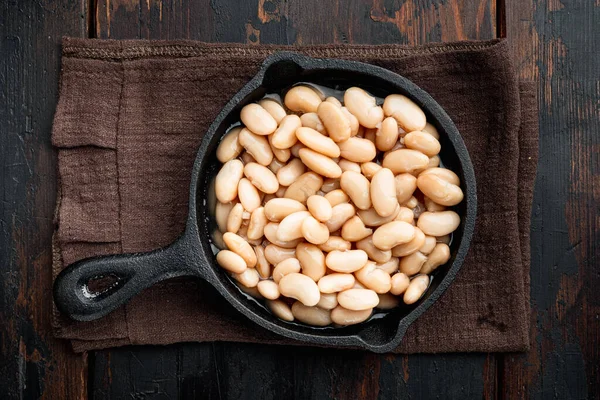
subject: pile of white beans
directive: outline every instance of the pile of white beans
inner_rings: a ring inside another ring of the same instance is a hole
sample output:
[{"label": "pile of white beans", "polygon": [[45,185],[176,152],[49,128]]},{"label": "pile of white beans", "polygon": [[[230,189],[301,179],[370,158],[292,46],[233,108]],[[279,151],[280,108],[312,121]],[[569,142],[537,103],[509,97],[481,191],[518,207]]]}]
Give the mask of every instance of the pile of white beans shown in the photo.
[{"label": "pile of white beans", "polygon": [[450,259],[450,234],[459,227],[460,217],[455,211],[445,209],[461,202],[463,197],[458,176],[448,169],[440,168],[438,132],[426,119],[424,112],[405,95],[391,94],[382,102],[359,87],[348,88],[337,97],[328,97],[316,86],[300,84],[287,91],[282,105],[279,97],[268,97],[242,108],[240,115],[242,125],[230,129],[218,146],[217,157],[223,164],[214,181],[216,200],[214,215],[218,229],[213,233],[213,242],[220,250],[216,256],[217,261],[247,294],[262,301],[274,315],[285,321],[297,321],[314,326],[342,326],[360,323],[370,318],[376,310],[390,310],[403,302],[408,305],[417,302],[429,287],[431,273]]}]

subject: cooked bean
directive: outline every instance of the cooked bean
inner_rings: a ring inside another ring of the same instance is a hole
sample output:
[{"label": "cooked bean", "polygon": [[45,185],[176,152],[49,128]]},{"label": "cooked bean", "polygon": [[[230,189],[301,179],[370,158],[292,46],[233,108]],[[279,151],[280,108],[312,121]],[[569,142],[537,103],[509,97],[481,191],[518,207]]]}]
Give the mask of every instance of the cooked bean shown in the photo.
[{"label": "cooked bean", "polygon": [[391,287],[391,276],[386,272],[377,268],[375,262],[369,261],[364,267],[354,273],[356,279],[366,287],[380,294],[387,293]]},{"label": "cooked bean", "polygon": [[226,232],[223,236],[223,240],[229,249],[243,258],[248,267],[255,267],[257,262],[257,257],[249,243],[237,234],[230,232]]},{"label": "cooked bean", "polygon": [[221,163],[225,163],[239,156],[243,149],[243,146],[240,145],[238,139],[239,133],[242,129],[241,127],[237,127],[232,129],[224,135],[219,144],[216,153],[217,158]]},{"label": "cooked bean", "polygon": [[256,161],[258,163],[264,166],[268,166],[273,160],[273,153],[266,137],[257,135],[245,128],[240,131],[238,139],[239,143],[245,148],[247,153],[251,155]]},{"label": "cooked bean", "polygon": [[255,268],[248,268],[240,273],[232,273],[231,276],[238,282],[244,286],[248,288],[252,288],[256,287],[259,281],[259,275]]},{"label": "cooked bean", "polygon": [[372,313],[372,309],[360,310],[349,310],[339,305],[331,311],[331,319],[333,323],[344,326],[352,325],[360,323],[366,321],[370,317]]},{"label": "cooked bean", "polygon": [[300,243],[296,248],[296,256],[302,268],[302,273],[315,281],[317,281],[323,277],[326,273],[325,256],[321,250],[315,245],[307,243]]},{"label": "cooked bean", "polygon": [[233,207],[234,207],[234,203],[222,203],[218,200],[215,209],[215,220],[220,231],[225,233],[227,230],[227,223],[228,217]]},{"label": "cooked bean", "polygon": [[252,103],[243,107],[240,113],[240,118],[242,122],[249,130],[255,134],[265,136],[273,133],[277,128],[277,121],[262,107],[258,104]]},{"label": "cooked bean", "polygon": [[379,299],[379,303],[377,307],[377,309],[384,310],[390,310],[396,308],[400,303],[400,299],[390,293],[385,293],[387,294],[378,294]]},{"label": "cooked bean", "polygon": [[362,127],[360,125],[358,120],[346,107],[342,107],[341,109],[347,119],[349,123],[351,133],[350,134],[351,137],[356,136],[359,132]]},{"label": "cooked bean", "polygon": [[381,226],[374,231],[372,238],[373,243],[378,249],[386,251],[390,250],[397,245],[409,242],[415,237],[415,228],[407,222],[401,221],[392,221]]},{"label": "cooked bean", "polygon": [[243,258],[239,255],[232,251],[228,250],[222,250],[217,253],[216,258],[217,262],[220,266],[228,271],[235,273],[242,273],[247,269],[247,265]]},{"label": "cooked bean", "polygon": [[309,168],[320,175],[331,178],[336,178],[340,177],[342,173],[341,168],[337,164],[337,163],[330,158],[308,148],[304,148],[299,151],[299,155],[303,163]]},{"label": "cooked bean", "polygon": [[279,287],[280,293],[284,296],[298,300],[303,304],[307,306],[315,306],[320,299],[320,293],[317,284],[309,277],[299,273],[291,273],[282,277],[279,283]]},{"label": "cooked bean", "polygon": [[419,176],[430,175],[434,175],[454,185],[460,185],[460,180],[458,176],[452,171],[448,169],[444,168],[439,168],[429,168],[422,172]]},{"label": "cooked bean", "polygon": [[394,295],[398,296],[404,293],[410,284],[410,278],[404,273],[400,272],[395,274],[391,277],[391,288],[390,292]]},{"label": "cooked bean", "polygon": [[322,251],[327,252],[336,251],[334,250],[343,251],[350,250],[351,246],[351,243],[338,236],[332,236],[330,235],[329,239],[324,243],[318,246]]},{"label": "cooked bean", "polygon": [[396,196],[398,203],[402,204],[408,201],[412,196],[417,187],[417,178],[409,173],[403,173],[395,176],[395,180]]},{"label": "cooked bean", "polygon": [[233,206],[227,220],[227,232],[237,233],[242,225],[242,215],[244,211],[243,207],[239,202]]},{"label": "cooked bean", "polygon": [[295,258],[291,257],[284,260],[277,264],[273,270],[272,275],[273,279],[275,283],[280,283],[281,279],[285,276],[292,273],[298,273],[302,270],[298,260]]},{"label": "cooked bean", "polygon": [[283,220],[287,216],[293,213],[301,211],[306,211],[306,207],[300,202],[296,200],[287,198],[276,198],[268,201],[264,206],[264,211],[266,216],[269,221],[277,222]]},{"label": "cooked bean", "polygon": [[337,298],[337,293],[321,293],[321,296],[319,301],[316,306],[322,309],[328,310],[332,310],[333,309],[338,305]]},{"label": "cooked bean", "polygon": [[215,193],[218,200],[222,203],[228,203],[234,200],[238,194],[238,185],[243,176],[243,170],[244,166],[242,162],[236,159],[234,159],[225,163],[218,172],[215,179]]},{"label": "cooked bean", "polygon": [[325,243],[330,237],[329,230],[326,225],[320,222],[313,217],[309,216],[304,219],[302,223],[301,230],[303,237],[310,243],[317,245]]},{"label": "cooked bean", "polygon": [[298,85],[292,88],[286,93],[284,100],[285,106],[292,111],[305,113],[316,112],[319,105],[322,101],[318,93],[310,87]]},{"label": "cooked bean", "polygon": [[283,119],[287,114],[285,110],[282,106],[278,101],[271,99],[267,98],[259,101],[258,104],[266,110],[275,120],[279,125]]},{"label": "cooked bean", "polygon": [[398,271],[399,260],[400,259],[396,257],[392,257],[390,260],[384,263],[377,263],[376,266],[379,269],[391,275]]},{"label": "cooked bean", "polygon": [[341,251],[335,250],[328,253],[325,260],[327,267],[336,272],[351,273],[360,269],[368,262],[368,256],[366,252],[362,250],[353,250]]},{"label": "cooked bean", "polygon": [[415,196],[411,196],[411,197],[408,201],[403,204],[406,208],[412,209],[416,207],[418,205],[418,201]]},{"label": "cooked bean", "polygon": [[431,253],[435,247],[437,243],[437,238],[433,236],[427,236],[426,234],[424,242],[419,251],[424,254],[427,255]]},{"label": "cooked bean", "polygon": [[256,188],[260,190],[265,193],[275,193],[279,187],[279,183],[275,175],[271,171],[271,170],[257,163],[249,163],[244,166],[244,174]]},{"label": "cooked bean", "polygon": [[338,163],[343,172],[348,171],[352,171],[357,173],[361,173],[361,169],[360,164],[348,160],[342,159],[341,158],[339,162]]},{"label": "cooked bean", "polygon": [[327,221],[325,223],[330,232],[334,232],[340,229],[346,221],[355,215],[355,207],[348,203],[343,203],[332,207],[332,217]]},{"label": "cooked bean", "polygon": [[381,165],[378,164],[374,162],[367,162],[361,164],[361,171],[364,176],[368,179],[370,180],[378,171],[382,169]]},{"label": "cooked bean", "polygon": [[277,179],[279,183],[284,186],[289,186],[301,176],[305,171],[305,166],[299,158],[295,158],[287,164],[278,170],[277,175]]},{"label": "cooked bean", "polygon": [[447,207],[436,203],[432,200],[426,196],[424,196],[424,205],[427,211],[434,212],[441,211],[445,211]]},{"label": "cooked bean", "polygon": [[[301,127],[296,130],[296,135],[299,141],[312,150],[321,154],[332,158],[339,157],[340,153],[340,149],[332,139],[311,128],[305,127]],[[322,103],[326,105],[331,103]]]},{"label": "cooked bean", "polygon": [[359,210],[358,215],[366,226],[379,226],[392,221],[396,218],[401,208],[397,206],[393,214],[387,217],[382,217],[372,208],[365,210]]},{"label": "cooked bean", "polygon": [[407,132],[422,130],[426,124],[426,117],[423,111],[412,100],[405,96],[397,94],[391,94],[384,99],[383,110],[386,116],[390,116],[395,118],[401,128]]},{"label": "cooked bean", "polygon": [[425,234],[418,228],[414,228],[415,234],[414,238],[410,241],[396,246],[392,248],[392,255],[395,257],[402,257],[407,256],[415,252],[421,248],[425,243]]},{"label": "cooked bean", "polygon": [[257,283],[257,288],[260,294],[265,298],[271,300],[275,300],[280,296],[279,289],[278,285],[274,282],[270,280],[263,280]]},{"label": "cooked bean", "polygon": [[311,196],[315,194],[319,190],[323,183],[323,178],[319,175],[313,172],[306,172],[299,177],[295,182],[288,187],[286,191],[284,196],[287,198],[293,199],[303,203]]},{"label": "cooked bean", "polygon": [[322,122],[316,113],[305,113],[300,116],[302,127],[310,128],[324,135],[327,135],[327,132]]},{"label": "cooked bean", "polygon": [[463,198],[463,193],[459,186],[453,184],[433,174],[426,174],[418,176],[417,183],[418,187],[423,194],[438,204],[446,206],[452,206],[461,202]]},{"label": "cooked bean", "polygon": [[251,215],[247,233],[248,239],[253,240],[257,240],[262,238],[264,234],[264,229],[268,221],[264,211],[264,207],[258,207],[253,211]]},{"label": "cooked bean", "polygon": [[460,218],[456,212],[452,211],[442,211],[438,212],[423,212],[417,221],[417,225],[426,235],[435,236],[441,236],[449,234],[458,228],[460,222]]},{"label": "cooked bean", "polygon": [[253,246],[257,258],[257,262],[256,269],[259,274],[261,278],[266,279],[271,276],[271,267],[270,263],[266,260],[264,249],[261,245]]},{"label": "cooked bean", "polygon": [[378,263],[384,263],[390,260],[392,255],[390,250],[381,250],[376,247],[373,243],[373,235],[370,236],[357,242],[356,243],[356,248],[365,251],[370,259]]},{"label": "cooked bean", "polygon": [[391,149],[396,143],[398,139],[399,134],[397,121],[393,117],[389,117],[384,119],[381,125],[376,132],[375,144],[377,149],[381,151],[386,151]]},{"label": "cooked bean", "polygon": [[341,102],[335,97],[331,96],[325,99],[325,102],[331,103],[341,108],[342,106]]},{"label": "cooked bean", "polygon": [[251,212],[260,206],[261,202],[260,196],[255,186],[246,178],[242,178],[239,182],[238,187],[238,196],[241,203],[245,210]]},{"label": "cooked bean", "polygon": [[279,149],[273,146],[272,141],[273,135],[269,135],[267,138],[275,159],[279,161],[284,163],[288,161],[291,157],[291,153],[290,149]]},{"label": "cooked bean", "polygon": [[407,148],[417,150],[426,155],[432,157],[436,155],[440,152],[441,146],[438,140],[428,133],[423,132],[419,131],[413,131],[405,135],[404,139],[404,143]]},{"label": "cooked bean", "polygon": [[[336,142],[340,142],[348,139],[351,135],[351,131],[350,122],[342,110],[341,107],[329,102],[322,102],[318,108],[317,113],[325,128],[332,140]],[[336,155],[331,157],[337,157]]]},{"label": "cooked bean", "polygon": [[266,302],[267,306],[272,313],[277,317],[285,321],[289,322],[294,321],[294,317],[290,307],[284,302],[280,300],[267,300]]},{"label": "cooked bean", "polygon": [[344,103],[348,110],[358,119],[359,123],[367,128],[374,128],[383,121],[384,113],[381,107],[376,105],[376,99],[361,88],[353,87],[346,90],[344,94]]},{"label": "cooked bean", "polygon": [[440,138],[440,136],[435,126],[428,122],[427,122],[424,128],[421,129],[422,132],[426,132],[433,136],[435,139],[439,140]]},{"label": "cooked bean", "polygon": [[333,207],[339,204],[345,203],[349,202],[349,198],[347,194],[342,190],[341,189],[337,189],[325,194],[324,198],[330,203],[331,207]]},{"label": "cooked bean", "polygon": [[382,165],[385,168],[389,168],[395,174],[415,172],[414,171],[425,168],[429,162],[429,158],[424,154],[416,150],[406,149],[400,149],[392,152],[384,157]]},{"label": "cooked bean", "polygon": [[297,142],[297,138],[295,133],[298,128],[302,126],[301,123],[300,117],[295,115],[291,114],[282,119],[279,126],[272,136],[271,141],[272,145],[276,148],[281,149],[288,149],[292,147]]},{"label": "cooked bean", "polygon": [[351,242],[355,242],[363,239],[372,234],[373,230],[369,228],[366,228],[363,222],[359,217],[355,215],[344,223],[342,227],[341,234],[342,238]]},{"label": "cooked bean", "polygon": [[321,187],[321,191],[325,194],[340,188],[340,179],[338,178],[328,178],[326,179],[325,179],[322,186]]},{"label": "cooked bean", "polygon": [[266,224],[263,232],[266,239],[271,243],[283,248],[290,249],[295,248],[300,241],[300,238],[294,240],[288,241],[283,241],[279,240],[277,236],[277,232],[279,227],[279,223],[270,222]]},{"label": "cooked bean", "polygon": [[332,216],[332,207],[328,200],[324,196],[312,195],[307,200],[307,205],[308,209],[314,218],[322,222],[328,221]]},{"label": "cooked bean", "polygon": [[348,140],[338,143],[341,157],[353,162],[362,163],[372,161],[376,156],[376,149],[374,144],[370,141],[366,139],[358,137],[350,137]]},{"label": "cooked bean", "polygon": [[244,165],[250,163],[256,163],[256,161],[252,155],[247,152],[243,152],[239,157],[244,164]]},{"label": "cooked bean", "polygon": [[370,195],[373,207],[378,214],[383,217],[387,217],[393,214],[398,204],[396,196],[395,180],[392,171],[386,168],[382,168],[372,177],[370,188]]},{"label": "cooked bean", "polygon": [[308,211],[300,211],[291,214],[287,216],[281,221],[277,230],[277,236],[278,240],[283,241],[289,241],[301,238],[303,237],[302,230],[302,225],[304,220],[311,215]]},{"label": "cooked bean", "polygon": [[329,310],[318,308],[320,307],[311,307],[304,305],[300,302],[295,302],[292,306],[292,312],[295,318],[299,321],[312,326],[326,326],[332,323]]},{"label": "cooked bean", "polygon": [[438,243],[430,254],[428,255],[427,260],[423,265],[420,271],[421,274],[430,274],[436,269],[440,266],[448,262],[450,258],[450,249],[448,245],[444,243]]},{"label": "cooked bean", "polygon": [[340,181],[340,185],[342,189],[351,199],[356,207],[362,210],[366,210],[371,207],[370,184],[369,180],[359,173],[352,171],[346,171],[341,176]]},{"label": "cooked bean", "polygon": [[295,257],[295,248],[285,248],[272,244],[270,244],[265,247],[264,251],[265,257],[268,262],[273,265],[277,265],[282,261],[289,258]]},{"label": "cooked bean", "polygon": [[429,168],[434,168],[439,167],[440,163],[440,159],[439,155],[435,155],[435,156],[429,158],[429,162],[426,168],[431,169]]},{"label": "cooked bean", "polygon": [[409,285],[404,294],[403,300],[407,305],[413,304],[419,300],[423,295],[429,286],[430,280],[427,275],[419,275],[412,279]]},{"label": "cooked bean", "polygon": [[275,158],[274,158],[268,167],[274,174],[277,174],[280,169],[286,165],[286,163],[280,161]]},{"label": "cooked bean", "polygon": [[357,311],[370,309],[376,307],[380,301],[375,291],[367,289],[349,289],[338,293],[338,303],[343,307],[350,310],[357,310]]},{"label": "cooked bean", "polygon": [[355,282],[355,277],[350,273],[331,273],[321,277],[318,281],[318,286],[321,293],[327,293],[325,294],[335,293],[352,288]]}]

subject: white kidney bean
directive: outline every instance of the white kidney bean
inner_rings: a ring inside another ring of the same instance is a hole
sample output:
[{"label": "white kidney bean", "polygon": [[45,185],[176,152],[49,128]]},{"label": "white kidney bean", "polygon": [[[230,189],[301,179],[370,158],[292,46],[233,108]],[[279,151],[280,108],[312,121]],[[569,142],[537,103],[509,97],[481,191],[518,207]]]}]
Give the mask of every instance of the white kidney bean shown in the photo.
[{"label": "white kidney bean", "polygon": [[295,133],[298,128],[302,126],[300,118],[296,115],[290,114],[283,118],[279,126],[272,136],[271,141],[273,147],[280,149],[288,149],[295,145],[297,141],[297,138]]},{"label": "white kidney bean", "polygon": [[331,318],[332,322],[338,325],[344,326],[353,325],[366,321],[370,317],[372,313],[372,309],[360,310],[349,310],[339,305],[332,310],[331,311]]},{"label": "white kidney bean", "polygon": [[332,214],[331,218],[327,221],[325,223],[330,232],[335,232],[341,228],[346,221],[356,214],[355,207],[348,203],[341,203],[332,208]]},{"label": "white kidney bean", "polygon": [[272,139],[273,135],[269,135],[267,138],[275,159],[283,163],[287,162],[291,157],[291,153],[290,149],[278,149],[274,147],[272,143]]},{"label": "white kidney bean", "polygon": [[381,151],[387,151],[393,148],[397,141],[399,136],[399,133],[397,121],[393,117],[385,118],[376,132],[375,144],[377,149]]},{"label": "white kidney bean", "polygon": [[284,186],[289,186],[305,172],[305,166],[300,159],[294,157],[289,163],[282,167],[277,171],[277,179],[279,183]]},{"label": "white kidney bean", "polygon": [[244,166],[242,162],[236,159],[234,159],[225,163],[217,174],[215,180],[215,193],[218,200],[222,203],[228,203],[234,200],[238,194],[238,185],[241,178],[242,180]]},{"label": "white kidney bean", "polygon": [[392,171],[386,168],[382,168],[371,178],[370,193],[371,201],[376,212],[383,217],[388,217],[393,214],[398,204],[396,195],[395,180]]},{"label": "white kidney bean", "polygon": [[327,134],[326,130],[322,122],[316,113],[306,113],[301,115],[300,119],[301,121],[302,127],[310,128],[324,135],[328,135]]},{"label": "white kidney bean", "polygon": [[257,288],[260,294],[266,299],[273,300],[277,299],[280,295],[279,290],[279,286],[274,282],[270,280],[263,280],[257,283]]},{"label": "white kidney bean", "polygon": [[406,256],[401,258],[399,265],[399,271],[409,276],[412,276],[418,273],[423,265],[427,261],[427,256],[426,256],[418,251]]},{"label": "white kidney bean", "polygon": [[325,259],[326,266],[333,271],[345,273],[351,273],[360,269],[368,262],[368,256],[366,252],[362,250],[353,250],[341,251],[335,250],[328,253]]},{"label": "white kidney bean", "polygon": [[379,269],[391,275],[398,271],[399,260],[400,259],[396,257],[392,257],[390,260],[384,263],[377,263],[376,266]]},{"label": "white kidney bean", "polygon": [[390,152],[387,156],[384,157],[382,165],[385,168],[389,168],[394,174],[409,173],[425,168],[429,162],[429,158],[424,154],[416,150],[406,149],[401,149]]},{"label": "white kidney bean", "polygon": [[273,279],[275,283],[279,283],[283,277],[289,274],[294,273],[298,273],[302,270],[299,262],[295,257],[290,257],[278,263],[273,270],[272,275]]},{"label": "white kidney bean", "polygon": [[440,138],[440,136],[435,126],[428,122],[427,122],[424,128],[420,130],[423,132],[426,132],[433,136],[435,139],[439,140]]},{"label": "white kidney bean", "polygon": [[301,238],[303,237],[302,230],[302,225],[304,220],[311,215],[308,211],[300,211],[291,214],[285,217],[279,224],[276,235],[278,240],[283,241],[289,241]]},{"label": "white kidney bean", "polygon": [[[305,127],[301,127],[296,130],[296,135],[299,141],[312,150],[328,157],[334,158],[340,156],[340,150],[336,143],[330,138],[311,128]],[[331,103],[322,103],[326,105]]]},{"label": "white kidney bean", "polygon": [[374,128],[383,121],[384,113],[381,107],[376,105],[376,99],[361,88],[353,87],[346,90],[344,94],[344,103],[348,110],[358,119],[359,123],[367,128]]},{"label": "white kidney bean", "polygon": [[231,232],[227,232],[223,234],[223,242],[227,245],[228,249],[232,251],[242,257],[248,267],[255,267],[257,262],[257,258],[255,253],[249,243],[237,234]]},{"label": "white kidney bean", "polygon": [[315,306],[320,299],[320,293],[317,284],[312,279],[305,275],[293,272],[282,277],[279,283],[279,288],[281,295],[298,300],[303,304],[307,306]]},{"label": "white kidney bean", "polygon": [[321,296],[319,301],[316,306],[322,309],[328,310],[332,310],[333,309],[338,305],[337,298],[337,293],[321,293]]},{"label": "white kidney bean", "polygon": [[316,326],[326,326],[331,324],[332,322],[330,315],[330,310],[322,309],[318,307],[309,307],[304,305],[300,302],[295,302],[292,306],[292,312],[295,318],[299,321],[309,325]]},{"label": "white kidney bean", "polygon": [[272,117],[270,113],[258,104],[252,103],[243,107],[240,113],[240,118],[243,124],[253,133],[264,136],[271,134],[277,129],[277,121]]},{"label": "white kidney bean", "polygon": [[295,257],[295,248],[285,248],[272,244],[270,244],[265,247],[264,251],[265,257],[268,262],[273,265],[277,265],[282,261],[289,258]]},{"label": "white kidney bean", "polygon": [[406,208],[412,209],[418,206],[418,201],[415,196],[411,196],[411,198],[406,202],[403,204],[407,207]]},{"label": "white kidney bean", "polygon": [[[350,121],[344,113],[341,107],[330,102],[322,102],[319,106],[317,110],[318,117],[322,122],[326,130],[333,141],[338,142],[347,140],[351,135],[351,130]],[[336,155],[331,157],[337,157]]]},{"label": "white kidney bean", "polygon": [[218,146],[216,153],[217,158],[221,163],[225,163],[239,156],[243,149],[243,146],[240,145],[238,139],[239,133],[242,129],[241,127],[237,127],[232,129],[224,135],[221,141]]},{"label": "white kidney bean", "polygon": [[217,253],[216,259],[218,264],[224,269],[233,273],[242,273],[247,269],[247,265],[243,258],[239,255],[232,251],[228,250],[222,250]]},{"label": "white kidney bean", "polygon": [[360,164],[348,160],[342,159],[341,158],[339,162],[338,163],[343,172],[348,171],[352,171],[357,173],[361,173],[361,168]]},{"label": "white kidney bean", "polygon": [[420,271],[421,274],[430,274],[436,269],[440,266],[448,262],[450,258],[450,249],[448,245],[444,243],[438,243],[433,250],[428,256],[426,261],[423,265]]},{"label": "white kidney bean", "polygon": [[319,279],[318,284],[319,290],[323,293],[328,294],[335,293],[352,288],[355,283],[355,277],[350,273],[331,273],[326,275]]},{"label": "white kidney bean", "polygon": [[415,233],[414,237],[411,241],[396,246],[392,248],[392,255],[395,257],[404,257],[409,255],[419,250],[425,243],[425,235],[420,229],[415,227],[414,229]]},{"label": "white kidney bean", "polygon": [[342,238],[346,240],[351,242],[355,242],[363,239],[373,234],[373,230],[369,228],[366,228],[362,220],[356,215],[344,222],[342,227],[341,234]]},{"label": "white kidney bean", "polygon": [[268,99],[262,99],[257,103],[266,110],[275,120],[279,125],[282,120],[287,114],[285,110],[279,102],[273,99],[266,98]]},{"label": "white kidney bean", "polygon": [[261,205],[261,200],[258,191],[254,185],[246,178],[242,178],[239,182],[238,187],[238,195],[240,202],[246,211],[247,209],[248,213],[253,211]]},{"label": "white kidney bean", "polygon": [[312,216],[309,216],[304,219],[302,223],[301,230],[303,237],[310,243],[317,245],[325,243],[329,238],[330,235],[329,230],[326,225],[320,222]]},{"label": "white kidney bean", "polygon": [[396,196],[398,203],[402,204],[408,201],[412,196],[417,187],[417,178],[409,173],[401,173],[403,174],[396,175],[394,179],[395,179]]},{"label": "white kidney bean", "polygon": [[335,97],[331,96],[325,99],[325,102],[331,103],[341,108],[342,106],[341,102]]},{"label": "white kidney bean", "polygon": [[436,203],[445,206],[452,206],[461,202],[463,198],[463,193],[459,186],[453,184],[433,174],[428,174],[424,175],[420,175],[417,180],[417,185],[423,194]]},{"label": "white kidney bean", "polygon": [[244,164],[244,165],[248,163],[256,163],[256,161],[253,156],[246,152],[243,152],[239,157]]},{"label": "white kidney bean", "polygon": [[433,168],[439,167],[441,160],[440,162],[440,157],[437,155],[434,156],[429,158],[429,162],[427,166],[428,169]]},{"label": "white kidney bean", "polygon": [[341,109],[347,119],[349,123],[350,129],[350,136],[353,137],[357,135],[361,129],[362,127],[359,123],[358,119],[345,107],[342,107]]},{"label": "white kidney bean", "polygon": [[332,207],[328,200],[324,196],[312,195],[307,200],[307,206],[309,211],[312,215],[316,219],[321,222],[325,222],[332,218]]},{"label": "white kidney bean", "polygon": [[321,187],[323,183],[323,178],[319,175],[313,172],[306,172],[300,176],[297,180],[286,189],[284,197],[296,200],[304,204],[308,198],[316,193]]},{"label": "white kidney bean", "polygon": [[289,241],[282,241],[277,238],[277,232],[279,227],[279,223],[269,222],[265,227],[264,232],[264,236],[266,240],[275,245],[287,249],[293,249],[301,242],[300,238]]},{"label": "white kidney bean", "polygon": [[291,308],[284,302],[280,300],[267,300],[266,302],[267,306],[272,313],[277,317],[285,321],[289,322],[294,321],[294,317]]},{"label": "white kidney bean", "polygon": [[379,302],[379,297],[375,291],[368,289],[349,289],[338,293],[338,303],[343,307],[350,310],[355,310],[357,311],[371,309],[377,306]]},{"label": "white kidney bean", "polygon": [[315,282],[322,278],[326,274],[325,256],[321,250],[315,245],[307,243],[300,243],[296,248],[296,256],[302,269],[302,273],[315,281]]},{"label": "white kidney bean", "polygon": [[286,93],[284,100],[285,106],[292,111],[305,113],[316,112],[318,107],[322,101],[318,93],[310,87],[298,85],[292,88]]},{"label": "white kidney bean", "polygon": [[331,207],[333,207],[339,204],[346,203],[350,200],[348,196],[344,191],[340,189],[337,189],[325,194],[324,198],[330,203]]},{"label": "white kidney bean", "polygon": [[367,288],[372,290],[379,294],[388,293],[391,287],[391,278],[389,274],[381,269],[377,268],[375,262],[369,261],[364,267],[354,273],[357,280]]},{"label": "white kidney bean", "polygon": [[270,263],[266,260],[264,249],[261,245],[256,245],[258,246],[254,246],[254,249],[257,259],[256,269],[259,274],[261,278],[266,279],[271,276],[271,267]]},{"label": "white kidney bean", "polygon": [[330,158],[322,154],[308,148],[304,148],[299,150],[299,157],[306,166],[315,172],[323,176],[331,178],[338,178],[343,174],[338,164]]},{"label": "white kidney bean", "polygon": [[240,203],[236,203],[233,207],[230,212],[227,221],[227,232],[237,233],[242,225],[242,215],[244,211],[243,207]]},{"label": "white kidney bean", "polygon": [[372,161],[376,156],[376,149],[374,144],[370,141],[366,139],[358,137],[350,137],[349,139],[342,142],[337,143],[340,149],[340,153],[341,157],[350,161],[361,163]]},{"label": "white kidney bean", "polygon": [[410,132],[404,136],[404,143],[407,148],[417,150],[430,157],[436,156],[441,150],[441,146],[438,140],[428,133],[423,132],[419,131]]},{"label": "white kidney bean", "polygon": [[432,200],[426,196],[424,196],[424,201],[423,199],[424,205],[426,210],[431,212],[444,211],[446,210],[446,206],[441,205],[436,203]]},{"label": "white kidney bean", "polygon": [[356,207],[362,210],[368,209],[371,207],[370,186],[369,180],[359,173],[352,171],[346,171],[341,176],[340,181],[340,185],[342,189],[351,199]]},{"label": "white kidney bean", "polygon": [[253,240],[258,240],[262,238],[264,234],[264,229],[268,221],[264,211],[264,207],[258,207],[252,212],[248,226],[247,235],[248,239]]},{"label": "white kidney bean", "polygon": [[306,207],[300,202],[296,200],[287,198],[278,198],[269,200],[264,206],[265,215],[269,221],[277,222],[282,220],[289,215],[296,212],[302,211],[306,211]]},{"label": "white kidney bean", "polygon": [[387,251],[400,244],[407,243],[411,241],[415,236],[415,227],[404,221],[391,221],[377,228],[373,234],[372,239],[374,246],[381,250]]},{"label": "white kidney bean", "polygon": [[260,280],[259,275],[255,268],[248,268],[240,273],[232,273],[231,276],[238,282],[242,285],[248,288],[255,288]]},{"label": "white kidney bean", "polygon": [[253,157],[256,162],[264,166],[268,166],[273,160],[273,153],[266,137],[255,134],[245,128],[240,131],[238,138],[239,143],[244,147],[247,153]]},{"label": "white kidney bean", "polygon": [[387,293],[385,294],[378,294],[379,299],[379,303],[377,307],[377,309],[384,310],[390,310],[396,308],[400,303],[400,299],[392,294],[391,293]]},{"label": "white kidney bean", "polygon": [[423,244],[419,250],[423,254],[427,255],[431,253],[435,247],[437,243],[437,238],[433,236],[429,236],[425,235],[425,239]]},{"label": "white kidney bean", "polygon": [[244,174],[256,188],[265,193],[271,194],[276,192],[279,188],[279,183],[275,175],[271,171],[270,169],[257,163],[249,163],[244,166]]},{"label": "white kidney bean", "polygon": [[404,273],[400,272],[395,274],[391,277],[391,286],[390,293],[394,295],[398,296],[404,293],[410,284],[410,278]]},{"label": "white kidney bean", "polygon": [[423,295],[429,286],[430,280],[429,276],[425,275],[420,275],[415,277],[411,280],[409,285],[404,294],[403,300],[407,305],[413,304],[419,300]]},{"label": "white kidney bean", "polygon": [[429,168],[419,174],[419,176],[430,175],[434,175],[454,185],[460,185],[460,180],[458,176],[452,171],[448,169],[435,167],[436,168]]},{"label": "white kidney bean", "polygon": [[423,111],[412,100],[405,96],[397,94],[391,94],[384,99],[383,110],[386,116],[394,117],[402,129],[407,132],[422,130],[426,124],[426,117]]},{"label": "white kidney bean", "polygon": [[373,243],[373,235],[370,236],[357,242],[356,243],[356,248],[365,251],[370,259],[378,263],[384,263],[390,260],[392,255],[390,250],[382,250],[376,247]]},{"label": "white kidney bean", "polygon": [[219,201],[217,201],[215,209],[215,220],[217,224],[218,228],[221,232],[227,232],[227,222],[229,215],[231,211],[234,206],[234,203],[222,203]]},{"label": "white kidney bean", "polygon": [[421,214],[417,221],[417,225],[426,235],[435,236],[442,236],[450,234],[457,229],[460,223],[460,218],[456,212],[452,211],[442,211],[438,212],[425,212]]},{"label": "white kidney bean", "polygon": [[318,246],[322,251],[327,252],[336,251],[334,250],[341,251],[346,251],[351,249],[351,243],[338,236],[332,236],[330,235],[329,239],[324,243]]}]

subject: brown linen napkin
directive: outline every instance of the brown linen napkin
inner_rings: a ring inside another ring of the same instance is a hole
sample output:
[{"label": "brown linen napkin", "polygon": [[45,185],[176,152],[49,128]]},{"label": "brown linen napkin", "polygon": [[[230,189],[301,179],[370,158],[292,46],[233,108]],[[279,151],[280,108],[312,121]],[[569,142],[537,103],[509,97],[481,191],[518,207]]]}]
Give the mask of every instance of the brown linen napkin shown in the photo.
[{"label": "brown linen napkin", "polygon": [[[255,74],[265,56],[278,49],[298,51],[316,57],[336,57],[373,63],[403,75],[430,93],[453,118],[470,152],[477,176],[479,208],[476,230],[470,252],[456,280],[439,301],[410,327],[397,352],[522,351],[529,347],[529,227],[533,184],[537,161],[537,111],[534,84],[518,84],[506,41],[467,42],[411,47],[395,45],[369,46],[330,45],[303,47],[224,45],[182,41],[103,41],[65,38],[63,45],[61,92],[54,123],[53,142],[58,149],[59,189],[54,255],[54,274],[79,259],[97,255],[146,251],[170,244],[183,230],[186,215],[190,172],[202,135],[223,105]],[[161,283],[141,293],[128,304],[101,320],[85,323],[73,322],[55,312],[56,336],[71,339],[76,352],[130,344],[165,344],[183,341],[236,341],[287,344],[298,344],[259,328],[237,313],[208,285],[196,279],[179,279]]]}]

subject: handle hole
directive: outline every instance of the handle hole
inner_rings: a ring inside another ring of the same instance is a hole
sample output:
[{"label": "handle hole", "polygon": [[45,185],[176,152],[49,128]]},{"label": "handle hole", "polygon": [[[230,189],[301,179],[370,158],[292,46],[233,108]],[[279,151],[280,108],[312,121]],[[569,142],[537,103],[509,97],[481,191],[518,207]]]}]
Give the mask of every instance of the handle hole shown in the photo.
[{"label": "handle hole", "polygon": [[109,274],[107,275],[99,275],[92,278],[84,284],[84,295],[89,298],[94,298],[115,288],[120,284],[121,278],[115,274]]}]

